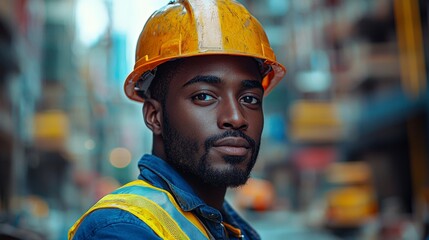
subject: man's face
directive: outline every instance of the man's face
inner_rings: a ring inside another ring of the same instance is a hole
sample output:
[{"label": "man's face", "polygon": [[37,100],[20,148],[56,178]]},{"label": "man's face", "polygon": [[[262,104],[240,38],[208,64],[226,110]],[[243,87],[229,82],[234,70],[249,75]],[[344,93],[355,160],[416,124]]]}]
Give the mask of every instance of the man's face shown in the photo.
[{"label": "man's face", "polygon": [[174,74],[169,85],[163,111],[163,138],[167,161],[183,174],[192,179],[214,186],[238,186],[244,184],[248,178],[257,158],[263,126],[263,112],[262,107],[263,89],[261,83],[261,79],[256,61],[250,58],[226,56],[204,56],[184,59],[179,68],[178,72]]}]

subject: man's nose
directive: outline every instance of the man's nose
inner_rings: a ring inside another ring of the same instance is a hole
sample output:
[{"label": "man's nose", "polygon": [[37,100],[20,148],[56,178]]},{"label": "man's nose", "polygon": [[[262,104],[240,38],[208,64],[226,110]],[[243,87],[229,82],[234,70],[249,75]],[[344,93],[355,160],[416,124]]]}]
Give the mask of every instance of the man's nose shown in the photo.
[{"label": "man's nose", "polygon": [[245,115],[244,110],[239,101],[233,97],[229,97],[228,99],[224,99],[221,104],[219,111],[218,122],[218,127],[222,129],[226,129],[243,130],[247,129],[248,125],[248,122]]}]

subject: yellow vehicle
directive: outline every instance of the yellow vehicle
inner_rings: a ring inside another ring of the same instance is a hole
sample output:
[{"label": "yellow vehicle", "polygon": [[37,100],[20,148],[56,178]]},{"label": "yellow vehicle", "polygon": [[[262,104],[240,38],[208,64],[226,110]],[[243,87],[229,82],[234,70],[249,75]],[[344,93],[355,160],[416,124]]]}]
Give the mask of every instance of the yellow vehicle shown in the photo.
[{"label": "yellow vehicle", "polygon": [[328,169],[327,176],[329,183],[335,187],[326,194],[327,205],[325,216],[326,226],[330,228],[352,228],[359,227],[375,217],[376,213],[376,204],[374,190],[372,185],[370,168],[365,162],[345,162],[341,163],[333,163]]}]

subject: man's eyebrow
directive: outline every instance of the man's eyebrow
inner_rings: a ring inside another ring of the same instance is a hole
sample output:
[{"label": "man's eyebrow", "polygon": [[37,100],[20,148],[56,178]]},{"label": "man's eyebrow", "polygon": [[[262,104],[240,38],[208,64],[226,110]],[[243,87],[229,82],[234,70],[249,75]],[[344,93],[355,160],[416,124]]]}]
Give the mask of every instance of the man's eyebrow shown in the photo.
[{"label": "man's eyebrow", "polygon": [[264,91],[264,89],[261,82],[256,80],[243,80],[242,83],[242,88],[245,89],[251,89],[256,88],[262,90],[263,93]]},{"label": "man's eyebrow", "polygon": [[198,75],[193,78],[185,83],[182,87],[185,87],[189,85],[201,82],[211,84],[218,84],[222,82],[220,78],[215,76],[209,75]]},{"label": "man's eyebrow", "polygon": [[[193,78],[185,83],[182,87],[185,87],[193,84],[202,82],[204,83],[213,84],[217,84],[222,83],[222,81],[219,77],[210,75],[198,75]],[[243,80],[241,83],[242,87],[240,88],[245,89],[252,89],[256,88],[262,90],[260,91],[264,92],[264,89],[261,82],[256,80]]]}]

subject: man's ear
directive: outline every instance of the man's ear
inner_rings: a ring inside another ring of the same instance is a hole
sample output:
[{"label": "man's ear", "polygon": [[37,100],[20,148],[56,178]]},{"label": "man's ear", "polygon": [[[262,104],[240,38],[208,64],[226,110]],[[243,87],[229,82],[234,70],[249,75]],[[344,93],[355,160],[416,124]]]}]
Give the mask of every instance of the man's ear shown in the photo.
[{"label": "man's ear", "polygon": [[143,117],[146,125],[153,133],[157,135],[161,134],[162,130],[162,108],[161,103],[156,100],[152,99],[146,99],[143,106]]}]

